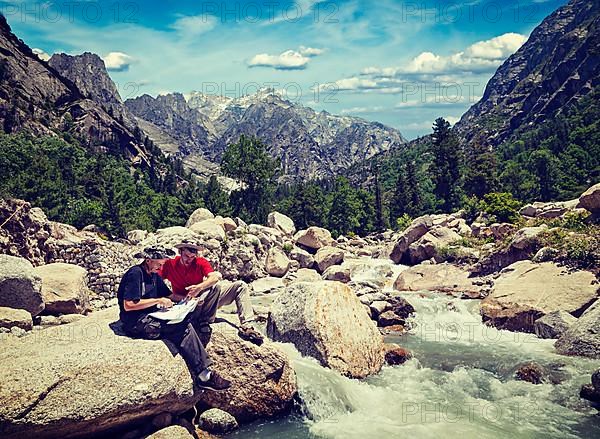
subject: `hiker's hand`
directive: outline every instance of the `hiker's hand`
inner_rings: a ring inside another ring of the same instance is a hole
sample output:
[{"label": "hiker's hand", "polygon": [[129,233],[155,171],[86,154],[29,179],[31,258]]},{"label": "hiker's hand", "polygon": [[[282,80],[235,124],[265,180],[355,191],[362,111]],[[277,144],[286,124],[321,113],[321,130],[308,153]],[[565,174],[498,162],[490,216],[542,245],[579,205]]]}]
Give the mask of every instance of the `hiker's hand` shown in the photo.
[{"label": "hiker's hand", "polygon": [[168,297],[158,298],[158,302],[157,304],[159,308],[163,309],[167,309],[172,307],[173,306],[173,302]]},{"label": "hiker's hand", "polygon": [[193,298],[198,296],[202,291],[202,289],[200,285],[192,285],[187,287],[186,286],[187,293],[188,291],[187,298]]}]

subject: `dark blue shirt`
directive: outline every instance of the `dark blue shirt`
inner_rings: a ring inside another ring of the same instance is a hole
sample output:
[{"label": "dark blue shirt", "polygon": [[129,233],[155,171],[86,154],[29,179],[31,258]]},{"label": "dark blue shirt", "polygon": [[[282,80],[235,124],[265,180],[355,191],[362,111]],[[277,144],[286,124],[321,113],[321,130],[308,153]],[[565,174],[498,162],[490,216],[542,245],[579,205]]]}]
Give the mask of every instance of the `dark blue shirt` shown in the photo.
[{"label": "dark blue shirt", "polygon": [[150,313],[158,310],[157,306],[148,307],[142,310],[126,311],[124,307],[124,301],[129,300],[137,303],[141,299],[157,298],[170,296],[171,292],[162,279],[157,273],[148,274],[141,264],[129,269],[123,276],[119,285],[117,296],[120,309],[120,318],[124,325],[128,327],[133,327],[139,319]]}]

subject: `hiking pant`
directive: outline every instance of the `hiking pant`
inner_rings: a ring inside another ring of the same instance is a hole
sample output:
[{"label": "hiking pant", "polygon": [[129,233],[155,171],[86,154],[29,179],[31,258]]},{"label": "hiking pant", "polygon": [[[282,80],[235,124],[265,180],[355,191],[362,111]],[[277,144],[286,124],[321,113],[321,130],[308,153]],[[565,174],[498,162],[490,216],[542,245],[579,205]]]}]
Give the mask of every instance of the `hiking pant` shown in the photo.
[{"label": "hiking pant", "polygon": [[130,336],[147,339],[166,339],[173,343],[177,348],[182,357],[186,362],[194,378],[202,371],[211,365],[212,363],[192,323],[187,319],[177,324],[167,324],[167,322],[155,319],[147,314],[139,319],[133,327],[129,328],[125,327],[125,332]]},{"label": "hiking pant", "polygon": [[[233,303],[235,301],[240,322],[242,324],[255,320],[255,317],[250,298],[250,293],[248,285],[242,281],[237,281],[224,288],[222,283],[215,284],[211,289],[209,296],[213,294],[218,295],[218,304],[217,308]],[[213,314],[209,317],[208,321],[212,323],[215,320],[217,309],[215,309]]]}]

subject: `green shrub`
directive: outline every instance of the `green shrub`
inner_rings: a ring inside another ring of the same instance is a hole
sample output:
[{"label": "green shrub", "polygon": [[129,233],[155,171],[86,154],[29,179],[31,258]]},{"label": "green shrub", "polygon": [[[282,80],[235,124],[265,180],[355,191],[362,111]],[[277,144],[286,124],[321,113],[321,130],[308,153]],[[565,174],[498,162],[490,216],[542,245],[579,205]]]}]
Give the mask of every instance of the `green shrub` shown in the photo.
[{"label": "green shrub", "polygon": [[465,219],[468,223],[472,223],[479,215],[480,211],[482,210],[481,201],[474,195],[470,197],[464,197],[462,204],[462,209],[465,210]]},{"label": "green shrub", "polygon": [[293,244],[289,243],[285,243],[282,248],[283,250],[286,254],[290,254],[293,248]]},{"label": "green shrub", "polygon": [[405,212],[402,216],[396,219],[396,229],[400,231],[404,230],[412,223],[413,219],[406,213]]},{"label": "green shrub", "polygon": [[507,192],[499,193],[494,192],[485,195],[481,205],[483,211],[495,217],[498,222],[517,222],[520,217],[518,212],[522,205],[518,200],[514,199],[512,194]]}]

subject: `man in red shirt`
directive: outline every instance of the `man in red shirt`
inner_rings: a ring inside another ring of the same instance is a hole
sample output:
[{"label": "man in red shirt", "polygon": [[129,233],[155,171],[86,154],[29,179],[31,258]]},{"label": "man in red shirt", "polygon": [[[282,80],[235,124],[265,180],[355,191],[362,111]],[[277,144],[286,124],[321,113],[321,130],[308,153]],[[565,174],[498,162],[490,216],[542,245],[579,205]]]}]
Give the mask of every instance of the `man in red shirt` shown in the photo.
[{"label": "man in red shirt", "polygon": [[[251,325],[255,320],[254,312],[251,304],[249,290],[247,284],[242,281],[236,281],[226,288],[217,283],[222,279],[222,275],[214,270],[206,259],[197,254],[203,247],[192,240],[184,240],[179,244],[175,246],[179,251],[179,256],[165,262],[159,275],[164,279],[168,279],[171,283],[173,292],[173,299],[177,301],[189,297],[196,297],[209,290],[204,300],[208,301],[218,294],[218,307],[229,305],[235,301],[240,322],[240,329],[238,333],[240,337],[259,345],[263,343],[263,335]],[[216,316],[216,308],[213,315],[209,317],[208,323],[212,323]]]}]

